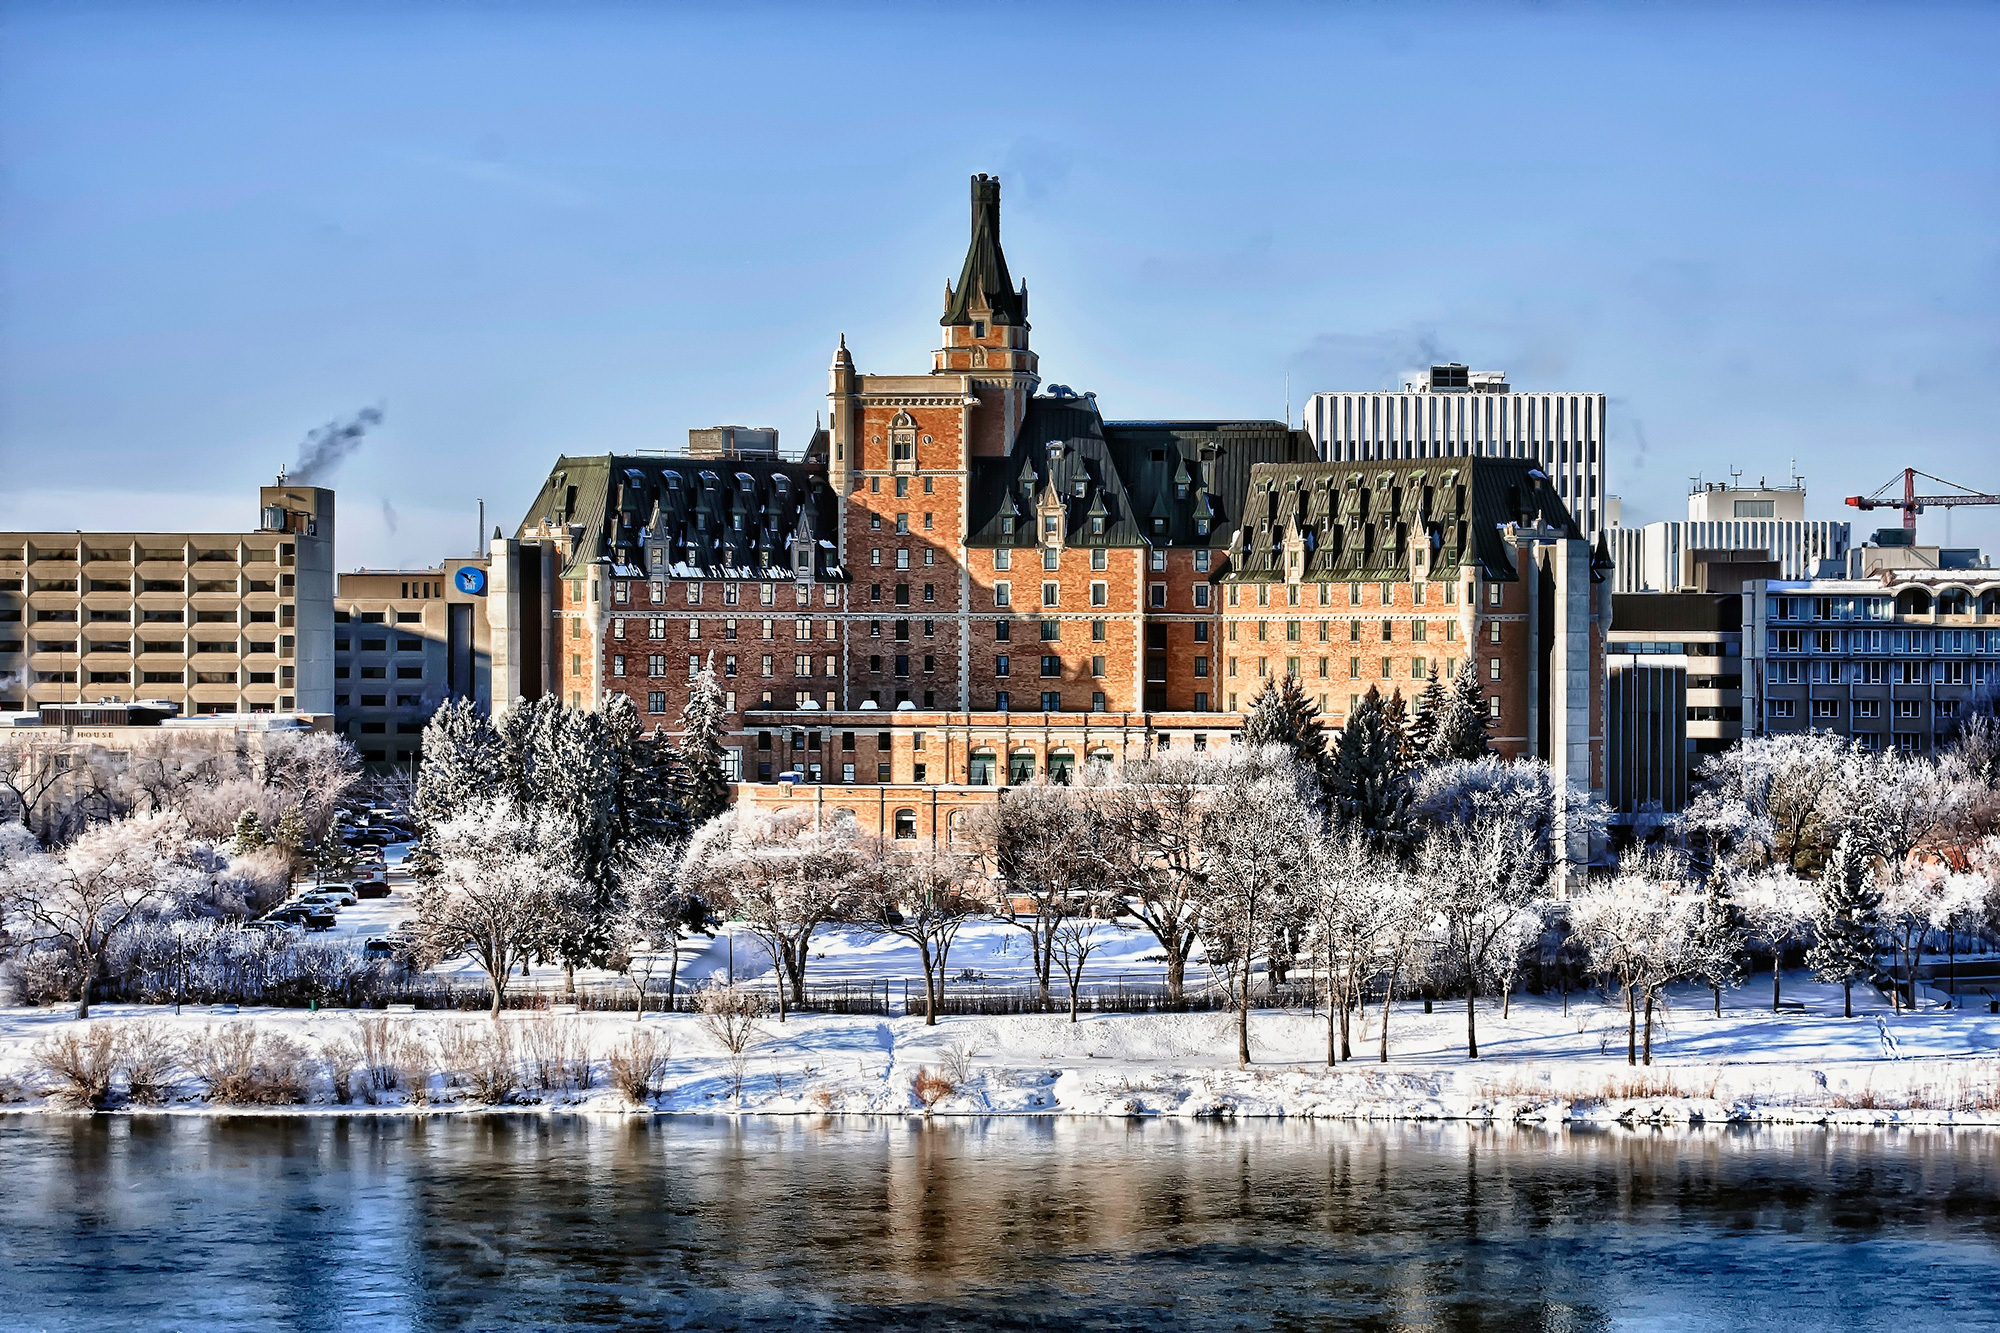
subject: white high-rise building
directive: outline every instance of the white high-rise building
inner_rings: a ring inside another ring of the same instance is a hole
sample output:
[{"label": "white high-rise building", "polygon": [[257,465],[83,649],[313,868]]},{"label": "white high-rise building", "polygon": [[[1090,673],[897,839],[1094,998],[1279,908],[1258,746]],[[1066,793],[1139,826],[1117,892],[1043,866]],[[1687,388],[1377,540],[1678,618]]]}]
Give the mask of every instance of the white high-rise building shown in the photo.
[{"label": "white high-rise building", "polygon": [[1850,546],[1850,525],[1844,521],[1805,518],[1806,488],[1796,475],[1784,486],[1743,486],[1734,482],[1694,482],[1688,497],[1688,518],[1684,521],[1660,521],[1628,528],[1618,523],[1618,496],[1611,497],[1612,520],[1609,534],[1616,590],[1621,593],[1652,592],[1737,591],[1745,578],[1812,579],[1819,574],[1823,561],[1843,561]]},{"label": "white high-rise building", "polygon": [[1513,391],[1503,372],[1473,371],[1461,363],[1437,364],[1399,391],[1332,392],[1315,394],[1306,404],[1304,426],[1326,461],[1397,460],[1475,456],[1539,459],[1585,535],[1594,542],[1605,525],[1605,395],[1600,393]]}]

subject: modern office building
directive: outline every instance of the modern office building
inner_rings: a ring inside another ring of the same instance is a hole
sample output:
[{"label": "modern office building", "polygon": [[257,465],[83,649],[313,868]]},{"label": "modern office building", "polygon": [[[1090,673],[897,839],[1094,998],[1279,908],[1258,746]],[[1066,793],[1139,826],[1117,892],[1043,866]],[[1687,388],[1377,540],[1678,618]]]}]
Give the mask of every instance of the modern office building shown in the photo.
[{"label": "modern office building", "polygon": [[1850,525],[1845,521],[1808,520],[1805,515],[1806,487],[1796,476],[1783,487],[1695,481],[1689,493],[1687,519],[1626,527],[1618,523],[1616,502],[1609,534],[1618,593],[1738,593],[1747,579],[1810,579],[1820,574],[1826,561],[1844,561],[1850,544]]},{"label": "modern office building", "polygon": [[1305,406],[1304,426],[1321,458],[1330,462],[1437,460],[1456,457],[1489,457],[1533,460],[1541,465],[1586,539],[1594,542],[1606,525],[1606,398],[1602,393],[1515,390],[1502,371],[1473,371],[1460,362],[1434,365],[1400,390],[1314,393]]},{"label": "modern office building", "polygon": [[[830,365],[827,420],[795,462],[691,437],[691,457],[627,455],[559,459],[516,530],[491,547],[494,700],[558,695],[587,708],[624,693],[648,719],[675,728],[694,672],[712,663],[729,707],[729,759],[750,802],[814,801],[852,810],[887,836],[948,838],[951,820],[1005,786],[1099,762],[1227,743],[1256,692],[1249,677],[1226,675],[1224,589],[1241,585],[1308,599],[1345,632],[1355,587],[1392,600],[1367,618],[1392,626],[1392,688],[1422,679],[1404,659],[1453,660],[1447,646],[1500,627],[1495,661],[1504,728],[1534,753],[1559,755],[1577,782],[1601,790],[1603,568],[1537,458],[1440,456],[1321,467],[1312,438],[1277,421],[1106,421],[1094,396],[1043,382],[1029,336],[1026,290],[1012,282],[999,241],[998,182],[973,179],[971,239],[958,281],[948,286],[932,368],[916,375],[862,372],[842,338]],[[1353,690],[1325,689],[1337,724]],[[1237,627],[1288,623],[1241,608]],[[1298,485],[1313,502],[1279,511]]]},{"label": "modern office building", "polygon": [[247,713],[330,714],[334,707],[333,619],[335,507],[331,489],[280,483],[259,489],[256,527],[240,532],[0,532],[0,711],[36,711],[46,704],[162,701],[183,716]]},{"label": "modern office building", "polygon": [[334,603],[334,726],[350,739],[371,769],[407,768],[419,758],[421,733],[434,710],[448,700],[468,697],[484,708],[492,708],[491,648],[486,605],[488,557],[480,556],[426,568],[403,570],[359,570],[339,575]]},{"label": "modern office building", "polygon": [[1866,546],[1849,551],[1847,576],[1804,580],[1754,580],[1744,589],[1743,664],[1747,732],[1762,735],[1825,729],[1856,738],[1867,746],[1928,754],[1951,731],[1976,698],[2000,690],[2000,575],[1974,551],[1915,546],[1902,529],[1887,529]]},{"label": "modern office building", "polygon": [[1607,799],[1615,818],[1624,823],[1646,814],[1670,815],[1685,810],[1691,780],[1704,757],[1727,749],[1743,736],[1743,691],[1742,594],[1615,594],[1608,649]]}]

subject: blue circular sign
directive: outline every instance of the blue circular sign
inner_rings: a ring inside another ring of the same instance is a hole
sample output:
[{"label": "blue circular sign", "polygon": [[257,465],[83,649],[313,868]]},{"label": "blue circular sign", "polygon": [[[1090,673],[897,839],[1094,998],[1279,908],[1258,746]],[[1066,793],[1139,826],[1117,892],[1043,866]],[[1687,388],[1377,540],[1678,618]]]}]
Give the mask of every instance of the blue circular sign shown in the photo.
[{"label": "blue circular sign", "polygon": [[483,595],[486,587],[486,575],[484,571],[475,567],[468,566],[458,568],[454,577],[454,582],[460,591],[469,595]]}]

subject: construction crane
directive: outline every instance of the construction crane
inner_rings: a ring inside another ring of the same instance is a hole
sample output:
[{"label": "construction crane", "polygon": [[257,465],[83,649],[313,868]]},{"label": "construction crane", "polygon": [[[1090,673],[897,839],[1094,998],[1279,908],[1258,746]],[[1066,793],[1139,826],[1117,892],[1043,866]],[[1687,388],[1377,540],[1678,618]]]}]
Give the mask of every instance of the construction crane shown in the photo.
[{"label": "construction crane", "polygon": [[[2000,494],[1979,493],[1912,468],[1904,468],[1901,479],[1903,492],[1901,499],[1885,496],[1897,484],[1893,479],[1870,496],[1852,496],[1846,498],[1845,503],[1864,512],[1882,508],[1901,510],[1904,529],[1914,536],[1917,516],[1927,508],[1943,508],[2000,505]],[[1918,495],[1914,483],[1918,476],[1954,489],[1959,493]]]}]

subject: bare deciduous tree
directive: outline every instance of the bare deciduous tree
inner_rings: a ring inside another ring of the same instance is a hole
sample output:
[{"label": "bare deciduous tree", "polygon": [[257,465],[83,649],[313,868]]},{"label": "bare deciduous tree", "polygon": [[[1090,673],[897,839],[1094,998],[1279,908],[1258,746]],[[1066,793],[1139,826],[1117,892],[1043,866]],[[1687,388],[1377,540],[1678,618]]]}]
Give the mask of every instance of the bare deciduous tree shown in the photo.
[{"label": "bare deciduous tree", "polygon": [[572,888],[551,849],[552,838],[537,822],[521,813],[502,796],[432,827],[431,840],[437,856],[435,876],[418,894],[414,954],[427,965],[469,953],[489,976],[492,1015],[498,1017],[512,973],[543,949],[562,893]]},{"label": "bare deciduous tree", "polygon": [[926,1025],[936,1025],[950,950],[965,922],[986,910],[986,888],[973,882],[966,858],[948,849],[922,846],[894,854],[868,882],[859,894],[857,916],[871,931],[907,940],[916,947],[924,976]]}]

